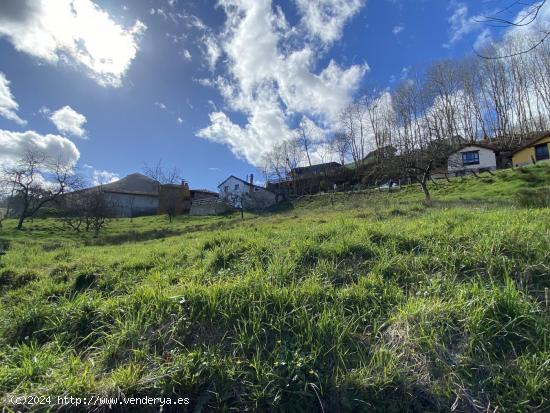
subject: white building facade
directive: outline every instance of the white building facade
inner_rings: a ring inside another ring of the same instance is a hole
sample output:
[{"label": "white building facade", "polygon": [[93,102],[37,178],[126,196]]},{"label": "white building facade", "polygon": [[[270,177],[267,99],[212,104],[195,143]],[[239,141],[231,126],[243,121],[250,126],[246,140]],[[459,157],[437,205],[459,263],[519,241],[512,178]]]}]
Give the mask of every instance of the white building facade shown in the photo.
[{"label": "white building facade", "polygon": [[495,170],[497,166],[495,152],[492,148],[479,145],[472,144],[465,146],[451,154],[448,159],[448,171],[450,175],[459,176],[466,175],[473,172],[481,172],[491,170]]},{"label": "white building facade", "polygon": [[259,186],[253,184],[253,179],[251,174],[250,182],[243,180],[232,175],[218,185],[220,197],[222,199],[236,208],[253,209],[264,209],[274,204],[276,200],[276,198],[274,194]]}]

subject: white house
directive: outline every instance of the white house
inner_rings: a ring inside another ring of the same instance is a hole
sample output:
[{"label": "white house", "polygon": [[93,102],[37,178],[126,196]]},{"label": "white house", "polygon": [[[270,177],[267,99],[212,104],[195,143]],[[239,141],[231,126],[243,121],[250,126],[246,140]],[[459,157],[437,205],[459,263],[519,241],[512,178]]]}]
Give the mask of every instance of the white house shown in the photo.
[{"label": "white house", "polygon": [[254,185],[253,180],[253,175],[250,175],[250,182],[241,179],[231,175],[221,183],[218,186],[220,197],[225,200],[236,208],[253,209],[253,210],[264,209],[272,205],[276,202],[276,198],[273,193],[260,186]]},{"label": "white house", "polygon": [[448,159],[448,171],[450,175],[459,176],[465,175],[472,172],[481,172],[496,169],[496,157],[495,150],[490,147],[473,143],[471,143],[463,146],[459,149],[451,154]]}]

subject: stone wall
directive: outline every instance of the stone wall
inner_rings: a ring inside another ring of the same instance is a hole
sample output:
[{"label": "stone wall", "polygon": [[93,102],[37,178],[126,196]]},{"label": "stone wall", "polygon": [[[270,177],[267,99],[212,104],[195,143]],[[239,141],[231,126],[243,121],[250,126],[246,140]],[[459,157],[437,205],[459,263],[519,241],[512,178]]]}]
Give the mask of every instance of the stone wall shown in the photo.
[{"label": "stone wall", "polygon": [[276,195],[271,192],[264,190],[260,190],[258,191],[250,192],[246,194],[243,194],[242,199],[243,208],[246,210],[257,211],[261,211],[266,209],[272,206],[276,203]]},{"label": "stone wall", "polygon": [[191,203],[190,215],[200,216],[209,215],[218,215],[229,212],[233,210],[233,208],[222,200],[217,198],[208,198],[200,200],[194,201]]}]

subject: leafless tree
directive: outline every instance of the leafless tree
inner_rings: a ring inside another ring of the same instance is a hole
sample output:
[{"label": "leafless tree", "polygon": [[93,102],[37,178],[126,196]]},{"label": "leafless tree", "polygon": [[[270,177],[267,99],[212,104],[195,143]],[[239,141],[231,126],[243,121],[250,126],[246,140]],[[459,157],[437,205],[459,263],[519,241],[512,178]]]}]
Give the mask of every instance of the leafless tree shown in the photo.
[{"label": "leafless tree", "polygon": [[230,192],[232,193],[227,193],[225,196],[226,201],[236,209],[240,210],[241,219],[244,220],[245,194],[243,193]]},{"label": "leafless tree", "polygon": [[330,143],[333,151],[337,156],[341,164],[344,165],[348,156],[350,152],[350,142],[345,133],[341,132],[336,132],[330,139]]},{"label": "leafless tree", "polygon": [[155,164],[151,165],[145,163],[143,169],[144,174],[149,177],[157,181],[162,184],[175,184],[180,183],[182,179],[182,175],[180,170],[175,167],[169,168],[164,167],[162,163],[162,159],[159,159]]},{"label": "leafless tree", "polygon": [[98,237],[101,229],[105,226],[110,219],[114,217],[117,206],[109,201],[100,187],[96,188],[92,188],[74,192],[68,194],[63,197],[60,202],[62,216],[61,217],[62,222],[77,233],[83,230],[87,231],[94,230],[94,237]]},{"label": "leafless tree", "polygon": [[43,153],[35,151],[27,150],[15,166],[5,166],[2,170],[0,181],[0,186],[13,189],[13,196],[19,203],[19,213],[17,229],[21,230],[26,219],[34,217],[41,208],[61,197],[67,190],[76,189],[81,185],[81,179],[74,171],[72,166],[57,160],[50,159]]},{"label": "leafless tree", "polygon": [[340,130],[349,142],[350,150],[352,157],[356,167],[359,167],[366,155],[367,147],[367,125],[368,123],[366,106],[363,99],[361,99],[356,102],[351,103],[343,109],[340,115]]},{"label": "leafless tree", "polygon": [[[494,13],[477,20],[495,28],[519,28],[536,25],[538,24],[541,13],[548,0],[513,0],[506,2],[502,2],[503,6]],[[513,57],[531,52],[543,45],[550,35],[550,29],[539,25],[535,30],[536,36],[532,39],[529,44],[518,50],[512,51],[490,53],[478,52],[476,53],[484,59],[495,60]]]},{"label": "leafless tree", "polygon": [[420,79],[412,80],[408,79],[402,82],[394,92],[392,98],[395,113],[396,129],[396,137],[395,142],[398,152],[396,164],[399,168],[401,174],[419,183],[424,194],[426,203],[431,201],[431,195],[428,187],[428,183],[435,165],[442,159],[446,159],[451,141],[440,136],[428,113],[434,102],[426,92]]},{"label": "leafless tree", "polygon": [[84,199],[87,223],[87,227],[93,229],[94,233],[94,237],[98,237],[101,229],[105,226],[109,219],[113,217],[114,206],[109,204],[102,192],[103,191],[93,190],[86,194]]},{"label": "leafless tree", "polygon": [[310,153],[313,148],[313,133],[312,128],[308,119],[304,117],[300,122],[298,126],[296,142],[305,155],[309,166],[312,165]]}]

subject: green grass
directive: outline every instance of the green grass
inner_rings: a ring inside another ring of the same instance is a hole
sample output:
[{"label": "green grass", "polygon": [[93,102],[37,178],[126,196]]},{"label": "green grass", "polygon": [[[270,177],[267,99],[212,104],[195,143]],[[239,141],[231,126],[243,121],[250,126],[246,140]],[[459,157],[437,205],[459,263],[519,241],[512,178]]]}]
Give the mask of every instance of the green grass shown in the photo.
[{"label": "green grass", "polygon": [[425,206],[418,187],[405,188],[399,193],[349,193],[304,197],[291,207],[271,214],[217,217],[178,217],[171,225],[164,216],[112,221],[99,238],[63,230],[55,219],[36,220],[18,232],[13,221],[6,221],[0,233],[0,243],[8,247],[0,268],[0,395],[105,395],[189,397],[195,411],[225,410],[272,411],[450,411],[550,411],[550,317],[544,301],[544,288],[550,288],[550,209],[543,204],[522,202],[523,191],[546,191],[550,183],[550,166],[538,166],[481,177],[439,182],[433,190],[434,204]]}]

